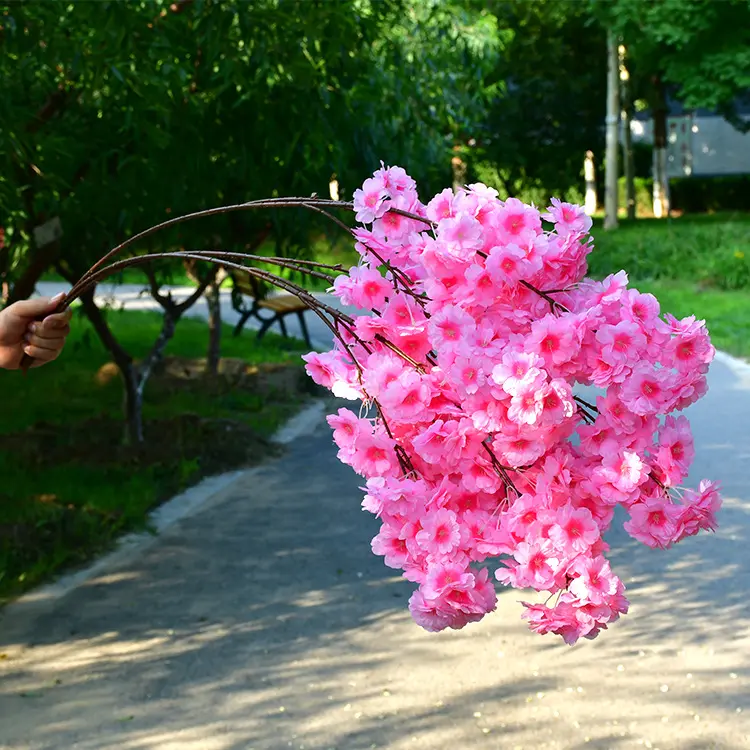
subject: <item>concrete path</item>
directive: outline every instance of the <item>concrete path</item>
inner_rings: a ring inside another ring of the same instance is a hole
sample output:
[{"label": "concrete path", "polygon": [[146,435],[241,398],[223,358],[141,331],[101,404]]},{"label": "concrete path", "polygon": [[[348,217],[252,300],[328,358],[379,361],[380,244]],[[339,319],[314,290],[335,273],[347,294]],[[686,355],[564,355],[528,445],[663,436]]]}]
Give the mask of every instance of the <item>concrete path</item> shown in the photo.
[{"label": "concrete path", "polygon": [[659,748],[663,750],[750,749],[750,487],[746,468],[750,450],[750,368],[723,358],[712,366],[710,395],[690,410],[698,455],[693,476],[722,479],[726,497],[719,533],[687,540],[667,554],[649,550],[613,531],[613,564],[628,585],[632,612],[596,640],[572,647],[529,633],[520,620],[519,592],[503,592],[497,612],[463,631],[431,635],[416,628],[405,609],[411,585],[396,578],[368,548],[377,524],[359,509],[361,481],[336,461],[326,425],[292,442],[285,457],[243,474],[199,513],[172,527],[144,552],[97,576],[38,616],[11,607],[0,622],[0,747],[12,749],[237,750],[321,749],[464,750]]}]

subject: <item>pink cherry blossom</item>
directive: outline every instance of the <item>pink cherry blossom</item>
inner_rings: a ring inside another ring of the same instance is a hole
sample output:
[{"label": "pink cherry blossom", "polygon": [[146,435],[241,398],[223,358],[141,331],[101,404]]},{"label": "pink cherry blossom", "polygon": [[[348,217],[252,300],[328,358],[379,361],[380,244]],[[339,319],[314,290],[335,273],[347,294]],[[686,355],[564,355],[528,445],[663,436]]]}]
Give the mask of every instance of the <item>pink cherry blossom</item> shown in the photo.
[{"label": "pink cherry blossom", "polygon": [[385,185],[382,179],[372,178],[368,178],[364,183],[362,188],[355,190],[353,197],[354,205],[356,213],[356,221],[364,223],[370,223],[381,216],[385,211],[385,206],[384,202],[387,196]]},{"label": "pink cherry blossom", "polygon": [[604,603],[608,598],[616,593],[618,580],[611,572],[609,562],[603,557],[599,556],[591,558],[579,557],[568,573],[575,575],[567,590],[580,600],[596,605]]},{"label": "pink cherry blossom", "polygon": [[342,301],[346,305],[351,305],[363,309],[381,309],[390,295],[393,294],[393,286],[376,270],[365,266],[355,267],[350,270],[348,274],[337,277],[334,283],[333,291]]},{"label": "pink cherry blossom", "polygon": [[492,378],[494,382],[501,386],[506,393],[512,396],[529,385],[538,387],[546,381],[546,377],[541,367],[543,360],[533,353],[515,352],[508,352],[502,356],[501,362],[492,369]]},{"label": "pink cherry blossom", "polygon": [[619,363],[626,363],[636,361],[646,344],[646,338],[638,324],[625,320],[613,325],[603,325],[596,331],[596,340],[602,347],[602,357],[607,361],[615,365]]},{"label": "pink cherry blossom", "polygon": [[456,514],[446,509],[440,509],[424,517],[422,521],[422,530],[417,533],[416,538],[419,545],[429,554],[437,556],[446,556],[458,547],[461,541],[461,530],[457,522]]},{"label": "pink cherry blossom", "polygon": [[495,284],[516,282],[525,274],[531,275],[535,270],[529,261],[526,252],[516,245],[494,246],[489,252],[486,262],[487,272]]},{"label": "pink cherry blossom", "polygon": [[[341,397],[362,402],[360,413],[342,408],[328,418],[339,459],[364,477],[362,508],[380,520],[371,550],[416,586],[408,607],[415,621],[429,632],[466,627],[495,609],[496,595],[491,572],[498,584],[543,592],[545,603],[524,603],[524,616],[533,632],[558,634],[566,643],[597,636],[629,610],[624,588],[607,559],[611,549],[604,539],[619,506],[627,511],[626,532],[647,546],[666,549],[688,536],[715,529],[721,502],[717,484],[703,480],[697,490],[681,488],[696,453],[687,417],[673,415],[699,399],[707,390],[706,371],[715,353],[703,321],[662,315],[657,298],[630,288],[624,270],[597,281],[585,278],[591,222],[579,207],[553,199],[546,214],[513,198],[500,202],[495,190],[479,184],[455,191],[447,189],[422,204],[415,183],[402,168],[382,166],[354,195],[354,207],[360,224],[353,232],[361,263],[333,281],[333,294],[363,313],[334,320],[335,344],[330,352],[305,355],[305,368],[314,381]],[[587,394],[589,385],[604,389],[598,396]],[[544,229],[542,219],[555,225],[551,232]]]},{"label": "pink cherry blossom", "polygon": [[548,369],[561,364],[569,360],[577,354],[580,344],[577,337],[577,331],[568,324],[565,320],[550,314],[532,324],[530,334],[527,338],[527,351],[535,354],[541,358]]},{"label": "pink cherry blossom", "polygon": [[659,430],[657,447],[654,458],[655,466],[659,473],[661,482],[668,486],[677,486],[687,475],[694,456],[694,445],[689,423],[685,415],[677,418],[668,416],[663,427]]},{"label": "pink cherry blossom", "polygon": [[451,626],[454,621],[452,612],[447,609],[441,608],[439,601],[426,599],[421,591],[417,590],[412,595],[409,601],[409,609],[416,623],[429,632],[439,632]]},{"label": "pink cherry blossom", "polygon": [[564,553],[565,557],[583,553],[600,537],[599,529],[590,511],[584,508],[572,508],[568,506],[558,511],[555,524],[550,530],[549,537],[557,549]]},{"label": "pink cherry blossom", "polygon": [[678,523],[682,530],[676,541],[679,541],[686,536],[696,535],[701,530],[716,531],[717,525],[715,515],[721,507],[721,498],[718,491],[718,484],[704,480],[700,482],[698,494],[692,490],[687,490],[683,498],[683,506],[679,516]]},{"label": "pink cherry blossom", "polygon": [[588,232],[592,225],[592,219],[583,211],[582,207],[563,202],[555,198],[551,198],[551,204],[546,213],[542,215],[542,218],[555,224],[555,230],[559,235],[564,236],[571,234],[584,234]]},{"label": "pink cherry blossom", "polygon": [[438,225],[438,238],[443,245],[447,254],[459,260],[470,260],[475,257],[476,251],[481,248],[482,232],[482,226],[474,217],[464,214],[442,220]]},{"label": "pink cherry blossom", "polygon": [[432,199],[426,207],[426,214],[429,219],[436,223],[444,219],[454,217],[454,210],[453,206],[455,197],[453,192],[450,188],[446,188]]},{"label": "pink cherry blossom", "polygon": [[532,207],[524,204],[516,198],[509,198],[505,203],[499,206],[495,214],[494,223],[504,241],[515,241],[522,244],[532,238],[541,228],[541,223],[538,211]]},{"label": "pink cherry blossom", "polygon": [[708,364],[713,358],[715,351],[711,343],[703,321],[698,321],[692,316],[681,321],[671,319],[673,336],[667,344],[665,353],[675,368],[681,372],[689,372]]},{"label": "pink cherry blossom", "polygon": [[634,367],[630,377],[624,382],[620,391],[620,397],[625,405],[634,413],[638,415],[658,414],[667,403],[670,397],[669,380],[669,372],[663,369],[657,369],[652,364],[641,362]]},{"label": "pink cherry blossom", "polygon": [[476,322],[468,313],[456,306],[445,306],[442,310],[431,318],[429,324],[429,329],[432,341],[437,345],[449,349],[456,349],[461,342],[476,329]]},{"label": "pink cherry blossom", "polygon": [[664,497],[648,499],[634,504],[629,508],[630,518],[624,525],[625,530],[634,537],[648,546],[665,548],[671,545],[679,534],[678,522],[681,511],[680,506],[671,503]]},{"label": "pink cherry blossom", "polygon": [[359,418],[352,412],[346,408],[341,408],[336,415],[331,415],[327,417],[327,422],[334,429],[333,438],[339,448],[344,450],[353,449],[356,440],[362,427],[360,423],[365,423],[367,427],[367,433],[371,432],[371,427],[366,421]]},{"label": "pink cherry blossom", "polygon": [[538,591],[551,590],[554,586],[556,573],[559,566],[559,559],[555,557],[553,550],[550,545],[542,541],[536,541],[532,543],[521,542],[517,545],[513,553],[517,564],[508,570],[512,572],[512,579],[505,576],[502,569],[497,572],[498,579],[508,583],[512,581],[514,587],[524,588],[531,587]]},{"label": "pink cherry blossom", "polygon": [[404,564],[408,561],[409,555],[405,539],[403,539],[400,533],[400,529],[388,524],[383,524],[379,533],[373,539],[371,544],[372,550],[375,555],[383,556],[386,565],[393,568],[403,568]]}]

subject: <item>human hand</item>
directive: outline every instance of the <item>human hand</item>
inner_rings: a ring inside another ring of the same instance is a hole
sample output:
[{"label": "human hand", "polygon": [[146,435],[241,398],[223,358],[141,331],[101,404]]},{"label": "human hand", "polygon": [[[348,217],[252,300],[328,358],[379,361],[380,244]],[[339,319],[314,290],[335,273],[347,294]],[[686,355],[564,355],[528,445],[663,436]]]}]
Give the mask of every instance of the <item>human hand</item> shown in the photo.
[{"label": "human hand", "polygon": [[[25,353],[34,359],[32,366],[40,366],[57,358],[62,350],[69,331],[69,322],[72,314],[70,309],[60,313],[53,313],[64,296],[63,292],[52,298],[37,298],[20,301],[0,310],[0,368],[9,369],[18,369]],[[41,320],[45,313],[50,313]]]}]

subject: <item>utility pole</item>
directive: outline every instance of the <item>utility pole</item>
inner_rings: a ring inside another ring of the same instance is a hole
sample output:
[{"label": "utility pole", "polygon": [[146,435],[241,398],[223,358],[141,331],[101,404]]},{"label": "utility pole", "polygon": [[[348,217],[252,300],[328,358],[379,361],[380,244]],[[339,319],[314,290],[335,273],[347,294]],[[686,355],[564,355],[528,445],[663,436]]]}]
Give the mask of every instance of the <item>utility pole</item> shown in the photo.
[{"label": "utility pole", "polygon": [[618,228],[618,162],[620,111],[619,96],[619,64],[618,45],[614,33],[610,31],[608,35],[608,67],[607,90],[606,141],[605,172],[605,210],[604,229],[610,229]]}]

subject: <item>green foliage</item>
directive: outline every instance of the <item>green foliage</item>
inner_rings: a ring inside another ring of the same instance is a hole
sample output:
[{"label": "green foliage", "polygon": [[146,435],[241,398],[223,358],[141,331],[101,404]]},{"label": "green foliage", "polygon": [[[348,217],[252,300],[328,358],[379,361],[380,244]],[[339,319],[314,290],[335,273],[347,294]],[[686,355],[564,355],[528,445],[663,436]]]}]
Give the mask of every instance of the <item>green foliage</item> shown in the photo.
[{"label": "green foliage", "polygon": [[[9,137],[0,142],[0,225],[7,228],[7,248],[0,253],[0,275],[14,283],[11,298],[30,295],[36,281],[52,266],[71,282],[122,239],[177,214],[271,196],[324,194],[334,173],[348,195],[383,158],[404,164],[424,186],[446,182],[454,133],[470,127],[482,110],[481,95],[470,85],[480,78],[495,49],[493,19],[482,10],[436,0],[227,0],[171,3],[164,0],[77,2],[50,0],[43,3],[23,1],[2,8],[0,75],[7,89],[0,103],[0,130]],[[321,216],[299,211],[245,212],[206,219],[156,234],[134,252],[188,248],[254,249],[263,242],[274,242],[274,255],[309,255],[309,236]],[[52,216],[62,219],[62,241],[44,248],[34,247],[33,229]],[[128,411],[134,441],[139,436],[136,390],[131,381]],[[128,371],[128,347],[108,341],[119,367]],[[155,266],[157,284],[174,278],[176,268],[163,261]]]},{"label": "green foliage", "polygon": [[[47,217],[61,216],[64,234],[59,253],[76,273],[121,238],[175,214],[272,195],[325,194],[334,173],[348,195],[384,159],[405,164],[424,185],[443,185],[449,176],[449,157],[454,131],[470,129],[482,111],[480,79],[496,48],[492,17],[483,11],[433,0],[408,3],[404,0],[211,0],[174,4],[161,0],[78,2],[48,0],[43,3],[17,2],[2,9],[0,71],[5,87],[0,112],[0,224],[7,228],[11,270],[17,274],[30,263],[31,229]],[[193,247],[250,243],[271,221],[281,248],[306,244],[307,230],[300,212],[291,217],[244,213],[229,224],[223,219],[207,220],[156,238],[157,246],[181,244]]]},{"label": "green foliage", "polygon": [[606,90],[605,37],[602,28],[592,24],[584,3],[563,3],[552,0],[529,2],[525,0],[495,0],[490,4],[505,44],[488,84],[494,84],[494,99],[479,138],[475,172],[490,176],[492,183],[506,194],[529,196],[536,191],[547,200],[550,195],[569,197],[571,188],[581,190],[584,153],[590,149],[599,155],[603,149],[603,110]]},{"label": "green foliage", "polygon": [[718,248],[707,264],[706,273],[707,282],[718,289],[727,290],[745,290],[750,289],[750,243],[746,240],[743,244],[738,243],[733,247],[724,247]]},{"label": "green foliage", "polygon": [[[646,217],[652,215],[653,207],[652,200],[653,178],[634,177],[636,212],[636,217]],[[624,177],[620,177],[618,181],[618,205],[622,208],[627,206],[627,192],[626,181]]]},{"label": "green foliage", "polygon": [[679,211],[688,212],[750,211],[750,175],[730,175],[729,176],[704,178],[700,177],[680,178],[670,180],[670,195],[672,208]]}]

